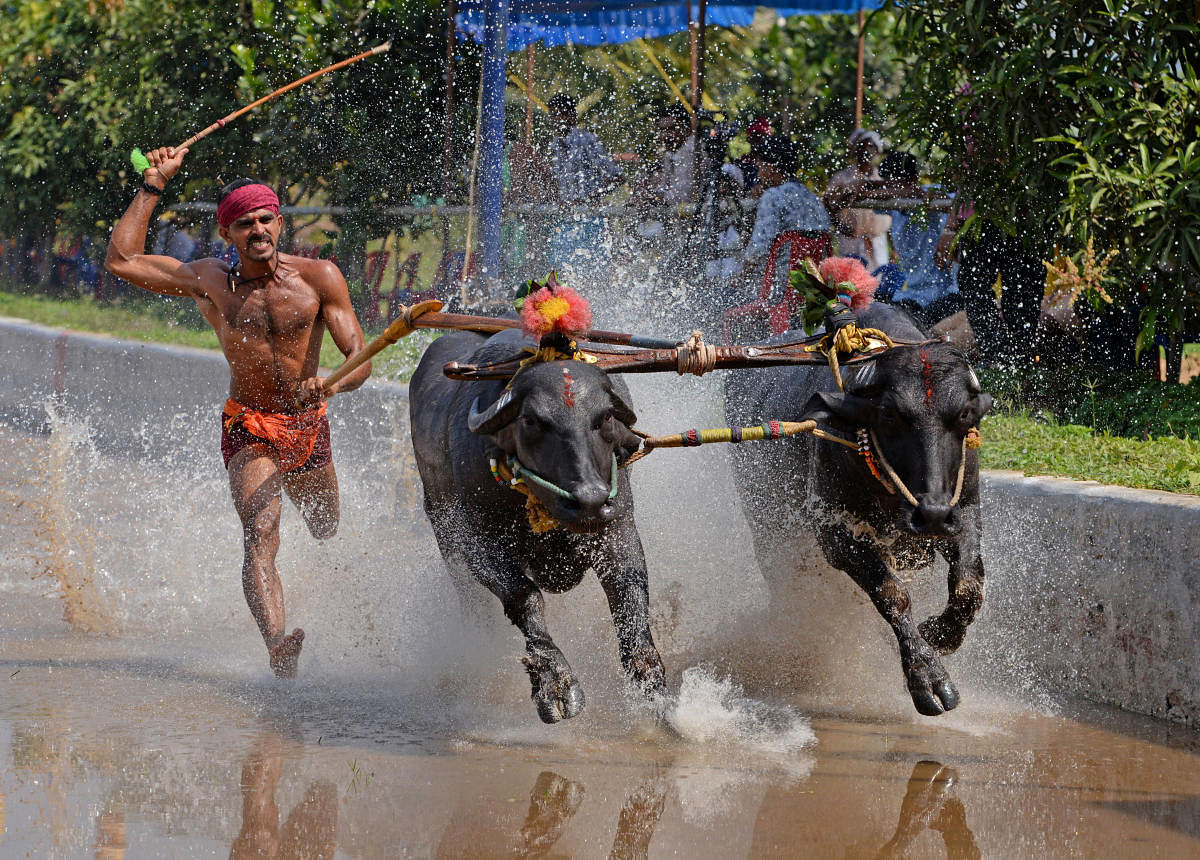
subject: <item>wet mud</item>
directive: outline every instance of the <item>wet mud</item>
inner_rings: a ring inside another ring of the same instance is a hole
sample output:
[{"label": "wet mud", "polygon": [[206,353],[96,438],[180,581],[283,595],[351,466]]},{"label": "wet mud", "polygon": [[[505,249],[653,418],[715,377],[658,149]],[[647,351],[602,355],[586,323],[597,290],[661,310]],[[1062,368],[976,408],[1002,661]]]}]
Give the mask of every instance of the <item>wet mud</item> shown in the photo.
[{"label": "wet mud", "polygon": [[[655,455],[639,465],[634,491],[651,573],[654,622],[676,699],[661,720],[624,690],[604,595],[592,577],[571,594],[546,597],[551,629],[588,691],[588,710],[566,724],[543,726],[529,701],[519,638],[487,600],[476,607],[453,590],[413,502],[379,491],[379,464],[343,471],[344,522],[338,537],[321,545],[307,537],[295,511],[286,511],[280,565],[291,624],[308,632],[297,680],[275,679],[240,592],[240,543],[222,474],[205,459],[158,463],[124,460],[95,450],[80,422],[62,418],[49,438],[0,429],[0,855],[59,857],[869,857],[1186,856],[1200,852],[1200,743],[1189,729],[1057,697],[1001,671],[995,641],[974,635],[950,663],[964,701],[955,712],[933,720],[912,713],[886,629],[843,577],[816,566],[791,607],[769,607],[718,454]],[[643,384],[634,394],[654,433],[695,425]],[[913,587],[918,600],[945,600],[938,573]]]}]

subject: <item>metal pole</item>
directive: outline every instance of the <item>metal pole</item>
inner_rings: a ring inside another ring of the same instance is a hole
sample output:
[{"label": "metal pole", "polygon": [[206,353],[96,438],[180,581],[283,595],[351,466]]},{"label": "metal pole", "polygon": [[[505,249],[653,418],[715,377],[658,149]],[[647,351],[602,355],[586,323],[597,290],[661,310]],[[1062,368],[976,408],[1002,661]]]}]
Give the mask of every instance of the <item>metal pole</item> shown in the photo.
[{"label": "metal pole", "polygon": [[862,128],[863,100],[864,54],[865,11],[860,8],[858,15],[857,64],[856,95],[855,128]]},{"label": "metal pole", "polygon": [[532,140],[533,112],[533,80],[535,45],[532,43],[527,46],[526,53],[526,104],[525,127],[525,143],[530,145]]},{"label": "metal pole", "polygon": [[[456,24],[456,0],[447,0],[447,38],[446,45],[444,135],[443,166],[443,203],[449,203],[454,167],[453,121]],[[449,248],[449,219],[443,215],[441,219],[442,235],[442,254],[443,260]]]},{"label": "metal pole", "polygon": [[690,80],[691,86],[690,101],[692,109],[691,114],[691,131],[694,136],[698,130],[699,82],[698,77],[699,73],[698,64],[698,28],[696,20],[692,16],[692,7],[691,0],[685,0],[688,23],[690,47]]},{"label": "metal pole", "polygon": [[482,249],[480,273],[483,289],[489,298],[500,299],[502,291],[500,260],[500,228],[502,193],[502,167],[504,136],[504,99],[506,83],[506,69],[508,0],[489,0],[485,9],[482,67],[482,142],[479,187],[480,203],[480,241]]},{"label": "metal pole", "polygon": [[698,0],[698,21],[696,71],[695,87],[696,91],[696,101],[695,106],[698,111],[703,103],[706,45],[706,22],[707,0]]},{"label": "metal pole", "polygon": [[447,0],[447,28],[445,70],[444,127],[443,176],[443,189],[444,199],[448,201],[451,188],[451,175],[453,167],[453,122],[456,25],[455,21],[457,0]]},{"label": "metal pole", "polygon": [[702,153],[702,147],[699,135],[700,121],[703,99],[706,35],[705,31],[707,0],[698,0],[698,11],[696,32],[693,44],[692,68],[693,107],[692,116],[693,148],[693,201],[700,202],[701,184],[700,172]]}]

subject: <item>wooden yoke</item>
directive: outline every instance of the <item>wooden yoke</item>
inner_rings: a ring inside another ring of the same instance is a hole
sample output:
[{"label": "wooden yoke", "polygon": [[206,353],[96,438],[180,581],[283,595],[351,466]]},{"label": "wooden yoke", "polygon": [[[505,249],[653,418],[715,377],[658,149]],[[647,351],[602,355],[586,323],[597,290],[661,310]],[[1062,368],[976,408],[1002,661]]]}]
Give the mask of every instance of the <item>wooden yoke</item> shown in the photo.
[{"label": "wooden yoke", "polygon": [[[706,344],[698,331],[681,341],[592,329],[582,341],[582,348],[605,372],[622,373],[676,372],[702,375],[715,369],[751,368],[803,364],[830,364],[836,371],[839,361],[830,362],[830,350],[848,353],[839,363],[845,365],[871,360],[893,346],[920,346],[940,342],[936,339],[911,343],[876,338],[868,328],[851,348],[824,335],[770,343],[723,345]],[[349,373],[379,352],[417,329],[465,330],[488,334],[522,327],[520,319],[441,313],[442,303],[432,299],[409,308],[402,306],[396,320],[380,335],[331,374],[325,381],[326,392]],[[445,375],[457,380],[510,379],[530,357],[527,351],[484,366],[451,361],[444,368]],[[614,349],[605,344],[634,349]]]},{"label": "wooden yoke", "polygon": [[[700,375],[715,369],[753,368],[786,365],[811,364],[829,365],[829,359],[822,342],[826,336],[776,344],[718,345],[697,344],[694,339],[665,349],[621,350],[608,349],[586,342],[582,349],[596,359],[596,365],[610,373],[644,373],[672,371]],[[486,365],[449,362],[443,372],[450,378],[464,380],[487,379],[504,379],[512,376],[528,356],[519,354],[510,359]],[[939,341],[933,340],[912,344],[905,342],[884,343],[872,340],[862,349],[841,360],[841,366],[872,360],[892,346],[923,345]]]}]

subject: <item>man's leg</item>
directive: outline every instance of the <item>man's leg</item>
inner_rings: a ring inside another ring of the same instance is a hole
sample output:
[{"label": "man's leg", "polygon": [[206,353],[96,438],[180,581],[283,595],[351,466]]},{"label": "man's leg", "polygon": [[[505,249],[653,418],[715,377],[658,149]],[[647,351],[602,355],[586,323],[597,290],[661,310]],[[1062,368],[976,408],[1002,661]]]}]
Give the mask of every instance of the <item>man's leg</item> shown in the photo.
[{"label": "man's leg", "polygon": [[334,465],[330,462],[324,466],[306,471],[289,473],[282,475],[282,485],[288,496],[299,510],[311,534],[320,541],[336,535],[340,514],[338,483]]},{"label": "man's leg", "polygon": [[242,575],[244,594],[269,652],[272,671],[282,677],[294,677],[304,634],[299,628],[285,636],[285,618],[282,588],[274,563],[279,544],[279,527],[281,508],[281,480],[277,462],[270,447],[253,444],[242,449],[230,459],[228,466],[231,493],[243,528],[244,558]]}]

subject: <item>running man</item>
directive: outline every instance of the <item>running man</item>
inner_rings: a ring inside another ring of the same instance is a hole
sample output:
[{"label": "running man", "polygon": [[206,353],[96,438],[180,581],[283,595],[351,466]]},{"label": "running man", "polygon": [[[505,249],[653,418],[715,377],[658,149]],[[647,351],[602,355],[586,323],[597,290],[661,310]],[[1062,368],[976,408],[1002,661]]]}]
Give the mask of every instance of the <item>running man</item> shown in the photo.
[{"label": "running man", "polygon": [[[297,505],[312,536],[324,540],[336,534],[339,518],[338,484],[332,460],[323,378],[317,375],[320,348],[326,328],[342,353],[348,356],[364,346],[364,337],[352,308],[346,282],[334,263],[279,253],[278,242],[282,226],[277,195],[266,185],[247,179],[234,180],[220,192],[217,213],[220,237],[236,248],[239,263],[233,268],[212,257],[183,263],[171,257],[144,254],[149,219],[167,183],[177,173],[188,150],[169,147],[153,150],[136,196],[113,230],[105,263],[108,272],[144,289],[164,295],[191,297],[216,333],[231,371],[230,393],[221,416],[221,451],[226,464],[234,504],[242,524],[244,552],[242,575],[245,597],[266,644],[271,668],[279,677],[294,677],[305,634],[299,627],[286,635],[283,593],[276,567],[282,490]],[[330,394],[358,388],[371,373],[367,362],[338,383]]]}]

